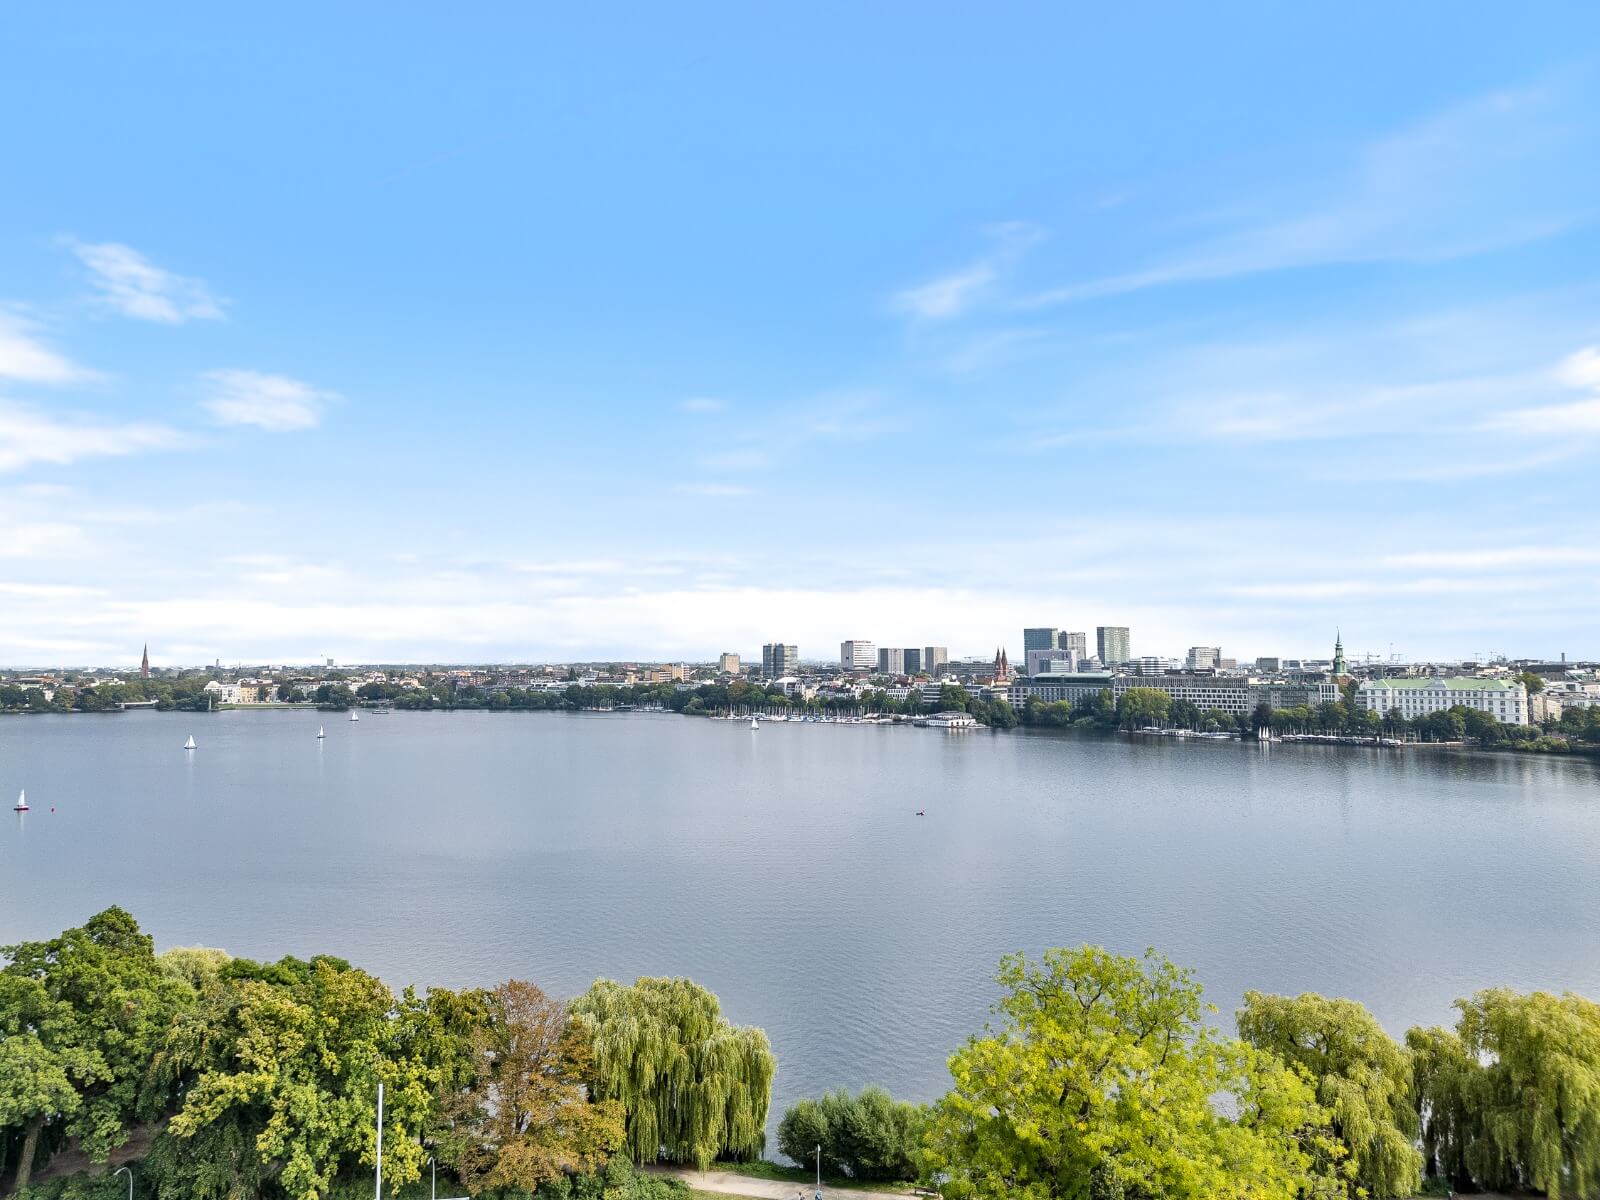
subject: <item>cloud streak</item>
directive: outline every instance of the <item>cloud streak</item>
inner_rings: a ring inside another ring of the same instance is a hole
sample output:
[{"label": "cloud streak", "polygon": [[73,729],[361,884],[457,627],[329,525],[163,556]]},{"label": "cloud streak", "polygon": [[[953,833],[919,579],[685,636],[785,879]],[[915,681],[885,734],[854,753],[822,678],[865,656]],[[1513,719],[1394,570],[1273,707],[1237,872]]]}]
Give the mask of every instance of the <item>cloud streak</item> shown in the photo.
[{"label": "cloud streak", "polygon": [[204,378],[211,392],[201,403],[218,424],[225,426],[249,426],[276,433],[299,431],[318,427],[327,404],[338,399],[337,393],[321,390],[293,378],[248,370],[231,369],[208,372]]},{"label": "cloud streak", "polygon": [[86,243],[68,240],[69,247],[88,270],[100,304],[129,318],[166,324],[181,324],[191,320],[218,320],[223,318],[225,301],[215,295],[205,281],[172,273],[156,266],[134,249],[119,243]]},{"label": "cloud streak", "polygon": [[26,383],[57,385],[74,383],[94,378],[95,373],[78,366],[39,340],[34,334],[35,326],[23,319],[0,312],[0,378]]},{"label": "cloud streak", "polygon": [[91,418],[64,419],[24,406],[0,402],[0,473],[18,471],[37,464],[67,466],[88,459],[118,457],[181,447],[186,439],[174,429],[155,423],[109,423]]}]

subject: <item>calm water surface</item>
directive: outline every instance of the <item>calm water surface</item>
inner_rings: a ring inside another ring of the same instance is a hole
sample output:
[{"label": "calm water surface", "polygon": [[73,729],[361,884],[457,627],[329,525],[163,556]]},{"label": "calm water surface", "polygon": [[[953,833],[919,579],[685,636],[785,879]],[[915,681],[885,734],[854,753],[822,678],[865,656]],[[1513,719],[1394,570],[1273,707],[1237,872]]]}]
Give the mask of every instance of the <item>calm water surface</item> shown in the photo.
[{"label": "calm water surface", "polygon": [[776,1111],[795,1096],[876,1082],[918,1100],[945,1090],[945,1056],[986,1019],[995,962],[1006,951],[1093,942],[1134,954],[1150,944],[1196,971],[1226,1019],[1245,988],[1343,994],[1365,1001],[1392,1030],[1449,1019],[1452,999],[1488,984],[1600,991],[1600,775],[1588,761],[1129,740],[806,725],[747,726],[663,715],[369,714],[357,725],[330,713],[232,713],[0,718],[0,800],[26,786],[33,812],[0,817],[0,943],[50,935],[113,902],[129,907],[162,946],[204,943],[256,958],[331,951],[394,984],[486,985],[516,975],[571,996],[599,975],[687,974],[716,991],[732,1019],[765,1027],[780,1058]]}]

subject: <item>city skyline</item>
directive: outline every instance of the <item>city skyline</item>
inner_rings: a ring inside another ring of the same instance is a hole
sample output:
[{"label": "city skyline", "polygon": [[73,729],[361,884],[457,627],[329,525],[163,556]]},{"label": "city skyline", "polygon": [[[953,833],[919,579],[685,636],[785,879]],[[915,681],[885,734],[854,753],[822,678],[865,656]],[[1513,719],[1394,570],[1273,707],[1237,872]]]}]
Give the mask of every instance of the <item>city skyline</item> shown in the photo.
[{"label": "city skyline", "polygon": [[1569,4],[1539,23],[1490,20],[1439,5],[1313,12],[1026,13],[950,36],[956,10],[638,13],[620,29],[602,13],[501,13],[493,39],[441,12],[384,13],[384,54],[371,54],[371,14],[291,7],[286,15],[100,12],[88,23],[45,8],[0,14],[13,57],[0,100],[33,117],[8,133],[0,232],[0,661],[135,664],[142,641],[164,662],[708,660],[730,646],[751,657],[780,630],[810,658],[863,630],[879,645],[983,655],[1041,619],[1132,627],[1136,653],[1315,656],[1340,625],[1352,656],[1600,658],[1593,454],[1600,446],[1600,84],[1582,48],[1600,32],[1600,11]]}]

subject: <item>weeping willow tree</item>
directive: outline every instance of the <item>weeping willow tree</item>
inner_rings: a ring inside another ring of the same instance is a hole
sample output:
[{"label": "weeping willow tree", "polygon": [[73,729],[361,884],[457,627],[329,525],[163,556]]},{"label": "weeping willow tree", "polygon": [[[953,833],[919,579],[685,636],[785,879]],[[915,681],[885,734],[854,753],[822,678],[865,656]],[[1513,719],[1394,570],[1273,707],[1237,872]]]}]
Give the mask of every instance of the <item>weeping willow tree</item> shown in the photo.
[{"label": "weeping willow tree", "polygon": [[1421,1183],[1422,1156],[1415,1148],[1418,1126],[1412,1054],[1392,1039],[1366,1008],[1357,1002],[1307,993],[1292,997],[1249,991],[1237,1015],[1238,1031],[1245,1041],[1306,1072],[1328,1117],[1333,1133],[1347,1149],[1349,1195],[1383,1198],[1415,1195]]},{"label": "weeping willow tree", "polygon": [[620,1101],[626,1112],[627,1146],[635,1161],[692,1162],[703,1170],[717,1157],[753,1158],[764,1149],[764,1133],[776,1063],[766,1034],[758,1028],[734,1026],[722,1016],[716,996],[685,978],[640,978],[631,987],[602,979],[570,1006],[573,1021],[585,1026],[594,1048],[589,1084],[594,1099]]}]

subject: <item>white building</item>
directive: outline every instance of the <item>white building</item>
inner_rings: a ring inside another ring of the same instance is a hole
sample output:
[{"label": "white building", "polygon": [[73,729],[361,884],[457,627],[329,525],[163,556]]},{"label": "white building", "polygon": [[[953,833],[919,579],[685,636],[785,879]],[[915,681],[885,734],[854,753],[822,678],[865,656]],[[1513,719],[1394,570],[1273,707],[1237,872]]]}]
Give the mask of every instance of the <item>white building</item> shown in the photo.
[{"label": "white building", "polygon": [[1459,706],[1488,713],[1504,724],[1524,725],[1529,723],[1530,714],[1526,687],[1520,682],[1470,677],[1368,679],[1357,688],[1357,703],[1384,716],[1395,709],[1407,720]]},{"label": "white building", "polygon": [[1189,649],[1187,654],[1186,669],[1191,671],[1213,669],[1218,668],[1222,657],[1220,647],[1210,646],[1194,646]]},{"label": "white building", "polygon": [[876,647],[871,640],[852,639],[841,642],[840,663],[845,670],[862,669],[872,671],[877,665]]}]

